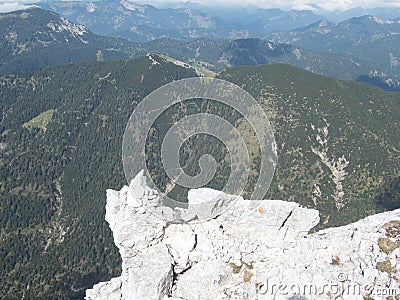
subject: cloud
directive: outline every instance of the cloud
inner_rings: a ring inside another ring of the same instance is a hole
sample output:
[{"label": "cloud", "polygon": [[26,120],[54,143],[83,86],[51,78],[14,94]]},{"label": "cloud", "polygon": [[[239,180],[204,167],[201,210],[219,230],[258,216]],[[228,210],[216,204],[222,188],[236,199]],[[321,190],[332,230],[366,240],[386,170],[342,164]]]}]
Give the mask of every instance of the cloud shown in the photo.
[{"label": "cloud", "polygon": [[21,1],[0,0],[0,12],[8,12],[12,11],[25,9],[30,7],[35,6],[32,4],[40,1],[38,0],[19,0]]},{"label": "cloud", "polygon": [[[335,10],[344,10],[357,7],[369,8],[380,7],[400,7],[400,4],[398,0],[383,0],[379,2],[375,0],[215,0],[211,2],[206,0],[190,0],[190,2],[205,5],[215,5],[248,6],[255,6],[263,8],[279,8],[287,10],[292,9],[305,9],[314,10],[318,7],[324,10],[332,11]],[[184,3],[184,0],[131,0],[134,2],[143,4],[146,3],[160,6],[164,6],[168,3]]]},{"label": "cloud", "polygon": [[0,4],[0,11],[1,13],[8,12],[12,11],[25,9],[31,7],[31,5],[26,5],[16,2],[5,2],[1,3]]},{"label": "cloud", "polygon": [[[215,0],[211,2],[207,0],[189,0],[191,2],[204,5],[218,5],[241,6],[255,6],[263,8],[280,8],[286,10],[294,9],[301,10],[305,9],[310,10],[315,10],[318,8],[328,11],[340,10],[344,10],[356,7],[371,8],[378,7],[396,7],[400,8],[400,4],[398,0],[381,0],[380,2],[376,2],[376,0]],[[0,0],[0,12],[3,12],[22,9],[32,6],[31,3],[40,2],[40,0],[22,0],[16,1],[4,0]],[[161,6],[165,7],[168,3],[179,3],[183,5],[187,0],[127,0],[129,1],[142,4],[152,4],[156,6]],[[60,0],[64,2],[69,0]]]}]

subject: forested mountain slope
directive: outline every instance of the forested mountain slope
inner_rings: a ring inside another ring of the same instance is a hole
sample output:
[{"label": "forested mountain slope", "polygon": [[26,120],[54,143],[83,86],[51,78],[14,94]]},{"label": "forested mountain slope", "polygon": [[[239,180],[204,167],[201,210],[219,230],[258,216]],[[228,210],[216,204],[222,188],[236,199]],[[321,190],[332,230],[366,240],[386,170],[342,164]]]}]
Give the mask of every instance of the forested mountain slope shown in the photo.
[{"label": "forested mountain slope", "polygon": [[[121,154],[122,135],[129,117],[138,102],[160,85],[182,78],[197,76],[195,70],[176,65],[155,54],[132,61],[108,62],[93,62],[48,69],[26,76],[8,76],[0,78],[0,90],[2,118],[0,125],[0,178],[1,200],[0,212],[1,232],[0,285],[5,296],[12,299],[53,298],[82,298],[84,291],[95,283],[119,275],[119,256],[113,244],[110,231],[104,220],[105,190],[109,188],[120,189],[126,182],[122,169]],[[300,69],[281,64],[252,67],[238,67],[226,70],[216,76],[237,84],[253,95],[266,111],[273,125],[278,148],[278,167],[267,198],[294,201],[321,210],[322,228],[346,224],[373,213],[399,207],[400,145],[399,134],[400,94],[388,93],[365,84],[319,76]],[[244,125],[241,115],[210,101],[195,99],[167,112],[164,117],[159,119],[148,139],[148,165],[152,176],[163,190],[169,183],[158,163],[157,150],[164,131],[187,113],[208,112],[220,115],[245,130],[252,130]],[[206,136],[183,144],[182,150],[186,155],[181,159],[190,174],[198,171],[197,157],[203,153],[211,153],[216,157],[220,171],[209,186],[217,188],[225,183],[228,158],[224,146]],[[257,175],[257,146],[252,145],[252,158],[255,163],[253,175]],[[171,193],[182,200],[186,191],[174,189]]]},{"label": "forested mountain slope", "polygon": [[0,186],[1,192],[0,211],[1,233],[0,284],[3,296],[9,299],[39,299],[58,299],[83,298],[85,290],[95,282],[107,280],[119,272],[120,260],[118,252],[114,246],[108,225],[104,222],[105,190],[111,187],[118,188],[126,182],[122,171],[121,152],[122,135],[127,121],[137,102],[150,92],[165,83],[185,77],[195,76],[194,71],[176,66],[171,63],[165,63],[154,66],[148,56],[138,60],[107,63],[86,63],[47,70],[25,78],[12,76],[0,78],[0,103],[2,111],[0,153]]}]

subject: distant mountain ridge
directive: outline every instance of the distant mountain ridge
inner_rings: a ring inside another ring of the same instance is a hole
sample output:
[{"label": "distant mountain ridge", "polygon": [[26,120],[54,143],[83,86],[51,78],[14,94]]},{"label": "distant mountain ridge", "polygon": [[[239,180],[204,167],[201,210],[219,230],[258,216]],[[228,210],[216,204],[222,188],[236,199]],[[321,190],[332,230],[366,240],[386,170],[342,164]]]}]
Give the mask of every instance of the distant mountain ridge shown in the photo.
[{"label": "distant mountain ridge", "polygon": [[255,38],[230,40],[221,40],[199,39],[186,41],[163,38],[140,44],[117,38],[100,36],[93,33],[85,26],[75,24],[53,12],[36,8],[23,11],[8,13],[0,15],[0,27],[3,33],[0,37],[0,42],[3,46],[0,50],[0,73],[6,74],[15,72],[28,71],[48,66],[70,63],[87,60],[101,60],[124,59],[136,57],[152,52],[164,54],[196,66],[201,66],[214,71],[219,71],[228,67],[242,65],[253,65],[280,62],[291,64],[305,68],[316,73],[325,74],[349,80],[357,75],[366,74],[370,70],[366,67],[359,67],[363,62],[352,62],[347,58],[332,57],[333,55],[322,55],[287,44],[280,44]]},{"label": "distant mountain ridge", "polygon": [[[93,33],[86,26],[75,24],[53,12],[37,8],[3,14],[0,14],[0,46],[0,74],[14,74],[24,72],[28,72],[46,67],[84,61],[104,61],[135,58],[150,53],[160,53],[182,61],[196,67],[206,68],[214,72],[233,66],[284,63],[300,67],[317,74],[332,76],[341,79],[353,79],[369,83],[390,90],[400,90],[399,81],[389,72],[382,68],[375,68],[375,62],[365,60],[360,56],[348,54],[328,53],[321,51],[312,51],[296,46],[256,38],[238,39],[200,39],[180,40],[165,38],[143,43],[135,43],[121,38],[100,36]],[[303,31],[314,37],[328,34],[336,26],[323,20],[294,31],[300,35]]]},{"label": "distant mountain ridge", "polygon": [[164,8],[160,9],[150,5],[141,5],[125,0],[101,0],[93,2],[76,1],[72,2],[51,2],[37,3],[40,7],[56,12],[74,22],[85,25],[95,33],[106,35],[123,37],[136,42],[143,42],[161,38],[189,39],[194,38],[203,38],[232,39],[252,37],[260,37],[269,32],[280,30],[290,30],[314,22],[322,17],[309,11],[293,11],[285,12],[279,9],[260,9],[254,10],[236,9],[228,9],[226,14],[224,10],[207,12],[200,10],[186,7],[176,8]]},{"label": "distant mountain ridge", "polygon": [[385,20],[394,19],[400,16],[400,7],[383,7],[365,8],[358,7],[350,9],[343,11],[339,10],[335,11],[320,11],[319,13],[324,16],[328,19],[333,22],[338,23],[351,18],[355,17],[359,17],[365,15],[372,15],[376,16],[381,19]]},{"label": "distant mountain ridge", "polygon": [[[309,49],[336,52],[355,52],[355,49],[361,47],[370,42],[372,38],[381,42],[385,38],[391,38],[400,34],[400,18],[385,21],[369,14],[361,17],[355,17],[336,24],[322,20],[316,22],[306,26],[298,28],[294,30],[286,32],[276,32],[266,35],[265,38],[279,42],[283,42],[292,44]],[[321,43],[322,36],[325,42]]]},{"label": "distant mountain ridge", "polygon": [[162,53],[193,65],[207,68],[213,71],[219,71],[226,68],[235,66],[280,63],[288,64],[299,67],[314,73],[323,75],[332,76],[341,79],[349,79],[356,80],[372,84],[380,87],[386,90],[396,91],[400,91],[400,85],[398,80],[384,72],[375,69],[373,63],[365,61],[353,55],[345,54],[329,53],[313,51],[288,44],[283,44],[255,38],[248,39],[226,40],[215,40],[201,39],[190,41],[183,41],[167,39],[158,39],[141,45],[141,48],[151,52]]},{"label": "distant mountain ridge", "polygon": [[[377,3],[378,7],[371,7],[367,8],[363,7],[355,7],[347,9],[326,10],[319,6],[311,3],[309,5],[302,8],[289,7],[283,8],[261,8],[256,5],[239,5],[222,4],[218,5],[202,4],[197,2],[185,1],[179,2],[176,1],[172,2],[165,2],[157,4],[160,8],[175,8],[186,7],[210,13],[224,20],[227,18],[234,19],[241,11],[241,18],[246,19],[264,14],[264,16],[271,15],[278,16],[278,15],[287,13],[308,16],[316,16],[318,19],[314,20],[322,19],[326,19],[333,23],[337,23],[355,17],[366,15],[374,15],[384,20],[397,18],[400,14],[400,7],[393,6],[382,6],[383,3]],[[293,20],[286,18],[287,25],[289,25]],[[307,23],[314,23],[310,18]],[[294,27],[301,27],[301,24]],[[286,28],[285,30],[290,30],[290,28]],[[247,22],[250,20],[244,20]]]},{"label": "distant mountain ridge", "polygon": [[34,8],[15,12],[0,14],[0,74],[19,73],[25,71],[29,71],[53,65],[58,65],[87,60],[104,60],[130,58],[122,51],[127,49],[131,43],[122,39],[105,37],[96,35],[90,31],[87,27],[73,23],[55,13],[37,8]]},{"label": "distant mountain ridge", "polygon": [[[266,35],[265,38],[279,43],[289,43],[312,51],[342,54],[348,54],[362,59],[379,71],[383,72],[388,77],[397,82],[398,85],[400,70],[400,18],[384,21],[374,16],[363,16],[349,19],[336,25],[324,21],[320,21],[310,25],[287,32],[277,32]],[[375,76],[370,73],[371,79]]]},{"label": "distant mountain ridge", "polygon": [[54,11],[68,18],[74,22],[85,25],[97,34],[122,37],[135,42],[144,42],[162,37],[179,38],[187,39],[200,37],[219,38],[223,36],[232,38],[241,37],[248,35],[245,31],[236,33],[235,29],[227,25],[217,18],[209,14],[185,8],[175,9],[159,9],[150,5],[140,5],[124,0],[117,0],[107,1],[103,0],[94,2],[50,2],[37,4],[42,8]]},{"label": "distant mountain ridge", "polygon": [[[259,34],[270,32],[291,30],[296,28],[301,27],[319,20],[324,19],[324,17],[309,10],[294,10],[284,11],[278,8],[273,8],[267,9],[252,7],[230,6],[214,8],[203,6],[199,6],[198,9],[209,12],[222,20],[228,24],[232,24],[238,28],[244,28]],[[256,38],[259,35],[255,35]]]},{"label": "distant mountain ridge", "polygon": [[[159,9],[150,5],[139,5],[126,0],[118,0],[106,1],[102,0],[94,2],[54,2],[38,3],[42,7],[55,11],[77,23],[85,25],[96,33],[122,37],[142,43],[163,38],[170,38],[190,41],[201,38],[230,40],[248,38],[264,38],[278,43],[289,44],[315,52],[321,57],[327,56],[321,52],[338,54],[335,59],[341,61],[341,54],[350,55],[362,72],[349,72],[349,68],[355,68],[353,63],[339,62],[339,68],[335,73],[325,70],[327,65],[324,58],[319,66],[315,60],[311,65],[303,62],[293,64],[320,74],[330,75],[345,79],[353,79],[373,84],[388,90],[400,91],[400,39],[400,18],[389,20],[369,15],[351,18],[336,24],[327,21],[329,14],[319,15],[311,11],[300,11],[294,10],[285,12],[279,9],[268,9],[231,7],[225,11],[220,9],[189,4],[185,7]],[[396,9],[379,8],[375,11],[383,17],[395,15]],[[348,15],[366,13],[372,10],[355,9],[347,11]],[[164,49],[157,49],[156,52],[164,53]],[[293,63],[283,59],[284,63]],[[260,63],[269,63],[265,60]],[[343,68],[347,69],[344,74]]]}]

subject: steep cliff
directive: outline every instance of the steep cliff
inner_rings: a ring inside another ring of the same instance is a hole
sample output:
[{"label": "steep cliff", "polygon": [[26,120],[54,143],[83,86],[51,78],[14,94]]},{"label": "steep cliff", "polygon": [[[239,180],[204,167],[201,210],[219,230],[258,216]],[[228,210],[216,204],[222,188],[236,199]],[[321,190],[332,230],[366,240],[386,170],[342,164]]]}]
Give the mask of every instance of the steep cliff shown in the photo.
[{"label": "steep cliff", "polygon": [[[122,273],[120,277],[98,284],[86,292],[86,299],[354,299],[400,297],[400,210],[375,215],[346,226],[324,230],[314,233],[308,233],[319,221],[319,211],[300,207],[297,203],[273,200],[249,201],[217,191],[203,188],[189,191],[189,209],[171,209],[163,206],[157,192],[148,188],[142,171],[131,183],[120,191],[107,190],[106,219],[112,229],[115,243],[119,249],[122,259]],[[197,220],[196,214],[209,214],[210,220],[201,223]],[[202,198],[205,203],[198,205]]]}]

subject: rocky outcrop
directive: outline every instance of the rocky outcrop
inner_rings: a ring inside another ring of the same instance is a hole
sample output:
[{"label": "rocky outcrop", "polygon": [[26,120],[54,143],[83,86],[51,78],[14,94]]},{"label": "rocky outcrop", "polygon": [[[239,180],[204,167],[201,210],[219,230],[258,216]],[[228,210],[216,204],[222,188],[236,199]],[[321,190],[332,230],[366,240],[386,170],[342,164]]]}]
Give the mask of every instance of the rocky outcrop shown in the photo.
[{"label": "rocky outcrop", "polygon": [[[106,219],[110,226],[122,258],[122,273],[120,277],[96,285],[86,292],[86,299],[271,299],[364,299],[368,296],[377,299],[400,295],[400,210],[375,215],[343,227],[326,229],[310,235],[309,231],[319,223],[319,211],[300,207],[297,203],[273,200],[249,201],[209,189],[198,189],[189,191],[189,209],[172,209],[163,206],[157,193],[146,186],[143,171],[130,183],[130,188],[124,187],[120,192],[107,190]],[[205,215],[213,218],[207,221],[199,222]],[[201,199],[211,200],[202,205]],[[223,211],[227,205],[229,210]],[[201,219],[198,214],[203,214]]]}]

